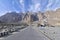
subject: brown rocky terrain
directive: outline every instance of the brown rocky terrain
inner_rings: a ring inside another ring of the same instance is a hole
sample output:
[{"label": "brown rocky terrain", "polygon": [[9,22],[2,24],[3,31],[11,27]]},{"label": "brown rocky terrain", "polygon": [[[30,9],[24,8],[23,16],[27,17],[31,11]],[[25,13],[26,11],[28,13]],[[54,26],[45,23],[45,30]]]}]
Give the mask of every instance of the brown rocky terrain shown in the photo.
[{"label": "brown rocky terrain", "polygon": [[46,14],[44,14],[47,18],[48,23],[47,21],[47,23],[54,26],[60,26],[60,9],[55,10],[57,11],[48,11],[44,13]]},{"label": "brown rocky terrain", "polygon": [[57,11],[47,11],[43,13],[39,11],[40,12],[33,12],[35,13],[31,12],[27,12],[23,14],[24,13],[17,13],[15,12],[7,13],[4,15],[0,17],[0,21],[2,22],[11,23],[17,22],[15,23],[20,22],[27,23],[27,24],[31,23],[35,22],[34,23],[43,25],[46,24],[54,26],[60,26],[60,9],[55,10]]}]

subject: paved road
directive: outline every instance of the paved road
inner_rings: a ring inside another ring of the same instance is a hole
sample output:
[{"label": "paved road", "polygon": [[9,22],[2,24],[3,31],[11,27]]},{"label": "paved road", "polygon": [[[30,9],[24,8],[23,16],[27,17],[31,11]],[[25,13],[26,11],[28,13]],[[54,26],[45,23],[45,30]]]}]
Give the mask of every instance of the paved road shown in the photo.
[{"label": "paved road", "polygon": [[34,27],[27,27],[26,29],[15,34],[9,37],[7,37],[1,40],[49,40],[49,39],[45,37],[42,33],[38,32],[34,29],[32,28]]}]

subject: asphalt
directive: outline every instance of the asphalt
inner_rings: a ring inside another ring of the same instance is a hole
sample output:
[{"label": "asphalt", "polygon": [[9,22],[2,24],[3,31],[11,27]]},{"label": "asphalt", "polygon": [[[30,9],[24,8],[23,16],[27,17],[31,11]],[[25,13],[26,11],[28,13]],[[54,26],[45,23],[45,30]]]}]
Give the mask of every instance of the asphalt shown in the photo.
[{"label": "asphalt", "polygon": [[37,31],[32,27],[27,27],[27,28],[17,33],[12,35],[12,36],[7,37],[1,40],[49,40],[49,39],[45,37],[42,33]]}]

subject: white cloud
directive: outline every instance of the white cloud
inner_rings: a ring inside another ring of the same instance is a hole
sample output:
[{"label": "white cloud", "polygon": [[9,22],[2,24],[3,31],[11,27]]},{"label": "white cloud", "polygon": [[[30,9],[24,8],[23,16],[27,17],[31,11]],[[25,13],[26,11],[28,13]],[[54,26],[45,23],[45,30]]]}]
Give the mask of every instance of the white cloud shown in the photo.
[{"label": "white cloud", "polygon": [[24,5],[24,0],[20,0],[20,4],[23,5]]},{"label": "white cloud", "polygon": [[25,12],[24,4],[24,0],[20,0],[20,1],[22,12]]},{"label": "white cloud", "polygon": [[35,4],[35,11],[39,11],[40,9],[40,3],[36,3],[38,4]]},{"label": "white cloud", "polygon": [[49,9],[50,6],[52,5],[54,1],[53,0],[49,0],[48,5],[46,7]]},{"label": "white cloud", "polygon": [[31,5],[28,7],[31,7],[27,10],[29,11],[33,11],[33,7],[35,6]]},{"label": "white cloud", "polygon": [[[15,1],[13,0],[12,3],[13,6],[12,6],[15,12],[16,11],[17,11],[14,5],[15,5]],[[17,3],[17,2],[16,1],[16,3]]]},{"label": "white cloud", "polygon": [[48,7],[52,5],[52,2],[51,4],[49,0],[49,4],[46,6]]},{"label": "white cloud", "polygon": [[[49,0],[47,7],[46,5],[47,9],[45,10],[56,10],[58,7],[57,6],[60,1],[60,0]],[[52,5],[52,6],[51,7],[51,5]],[[54,7],[56,8],[53,8]]]},{"label": "white cloud", "polygon": [[[29,6],[30,8],[28,8],[29,11],[34,11],[35,12],[35,11],[40,11],[40,8],[44,6],[40,6],[44,4],[44,1],[43,1],[43,4],[39,2],[41,2],[41,0],[32,0],[32,2],[31,2],[32,4],[30,4],[30,6]],[[53,7],[59,2],[60,2],[60,0],[45,0],[45,2],[47,1],[49,3],[45,4],[45,7],[46,9],[45,10],[51,10],[54,9]],[[21,8],[23,12],[25,8],[24,8],[24,0],[20,0]],[[56,10],[57,8],[55,10]],[[28,6],[28,5],[27,5]],[[60,7],[60,6],[59,7]],[[44,10],[44,9],[43,9]]]},{"label": "white cloud", "polygon": [[41,1],[39,0],[32,0],[33,3],[39,3]]},{"label": "white cloud", "polygon": [[32,3],[34,4],[30,5],[29,11],[31,11],[35,12],[40,10],[40,4],[39,0],[32,0]]}]

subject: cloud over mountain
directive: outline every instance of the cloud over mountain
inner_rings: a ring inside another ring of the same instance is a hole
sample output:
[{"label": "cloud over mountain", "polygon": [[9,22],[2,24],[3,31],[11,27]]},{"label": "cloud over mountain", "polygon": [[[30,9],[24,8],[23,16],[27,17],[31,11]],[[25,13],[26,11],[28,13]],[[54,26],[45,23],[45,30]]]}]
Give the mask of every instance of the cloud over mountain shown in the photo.
[{"label": "cloud over mountain", "polygon": [[9,11],[17,11],[21,12],[30,11],[43,11],[50,10],[54,10],[58,8],[60,8],[60,0],[0,0],[0,15],[1,13],[5,14],[2,12]]},{"label": "cloud over mountain", "polygon": [[50,10],[57,10],[55,9],[60,8],[60,1],[59,3],[60,0],[49,0],[48,2],[47,9]]}]

